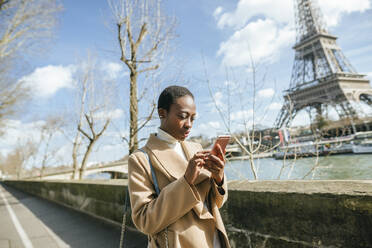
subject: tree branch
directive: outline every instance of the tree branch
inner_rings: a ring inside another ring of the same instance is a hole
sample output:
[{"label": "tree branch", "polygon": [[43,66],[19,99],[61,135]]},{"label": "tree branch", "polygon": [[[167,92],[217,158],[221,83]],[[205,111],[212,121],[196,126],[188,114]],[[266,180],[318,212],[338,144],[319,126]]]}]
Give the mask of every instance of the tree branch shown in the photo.
[{"label": "tree branch", "polygon": [[107,119],[105,123],[103,128],[102,129],[97,135],[97,139],[100,137],[107,128],[111,120],[112,119]]},{"label": "tree branch", "polygon": [[146,119],[144,123],[142,123],[142,125],[136,130],[135,130],[134,134],[139,132],[152,118],[153,115],[156,108],[156,104],[153,104],[153,106],[151,112],[147,118]]},{"label": "tree branch", "polygon": [[141,29],[139,35],[135,44],[135,49],[136,51],[138,47],[141,42],[146,35],[148,30],[147,29],[147,23],[143,23],[143,26],[142,24]]},{"label": "tree branch", "polygon": [[159,68],[159,65],[154,65],[156,66],[149,67],[138,71],[139,74],[147,71],[156,70]]},{"label": "tree branch", "polygon": [[78,129],[88,140],[92,141],[93,139],[82,129],[80,125],[79,124]]}]

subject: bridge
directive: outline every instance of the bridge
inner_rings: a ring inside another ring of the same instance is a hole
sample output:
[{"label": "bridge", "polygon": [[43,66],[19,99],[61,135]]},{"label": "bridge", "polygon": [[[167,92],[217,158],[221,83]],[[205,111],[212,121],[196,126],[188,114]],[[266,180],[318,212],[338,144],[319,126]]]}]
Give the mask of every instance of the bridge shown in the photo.
[{"label": "bridge", "polygon": [[[102,173],[106,173],[110,174],[110,179],[120,179],[127,178],[128,170],[128,160],[126,159],[124,160],[116,161],[112,162],[96,164],[86,168],[84,172],[84,178],[86,178],[90,175]],[[73,173],[73,169],[50,173],[47,173],[42,176],[38,175],[34,175],[22,177],[22,179],[35,179],[52,180],[69,179],[78,179],[78,174],[73,178],[72,177]],[[226,146],[226,152],[234,155],[239,155],[242,153],[240,148],[238,144],[234,144]]]},{"label": "bridge", "polygon": [[[111,175],[110,179],[115,179],[126,178],[128,173],[128,165],[127,160],[121,160],[119,161],[111,162],[104,164],[105,163],[100,163],[86,168],[84,172],[84,177],[88,177],[90,175],[101,173],[107,173]],[[73,168],[68,170],[60,171],[61,172],[48,173],[40,177],[40,175],[34,175],[30,176],[22,177],[22,179],[46,179],[44,180],[72,179],[73,172]],[[78,174],[74,176],[77,177],[73,179],[77,179],[78,175]]]}]

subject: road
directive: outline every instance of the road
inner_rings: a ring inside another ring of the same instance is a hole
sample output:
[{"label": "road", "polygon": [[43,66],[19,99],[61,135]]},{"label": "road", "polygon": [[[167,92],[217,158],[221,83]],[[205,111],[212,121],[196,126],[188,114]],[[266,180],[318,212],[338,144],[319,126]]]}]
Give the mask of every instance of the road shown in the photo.
[{"label": "road", "polygon": [[[83,248],[86,247],[92,248],[115,247],[119,247],[120,231],[120,227],[97,219],[87,215],[49,201],[24,193],[0,183],[0,248],[13,248],[17,247],[36,248],[73,247]],[[146,247],[143,238],[137,232],[129,232],[127,241],[130,245],[125,247]]]}]

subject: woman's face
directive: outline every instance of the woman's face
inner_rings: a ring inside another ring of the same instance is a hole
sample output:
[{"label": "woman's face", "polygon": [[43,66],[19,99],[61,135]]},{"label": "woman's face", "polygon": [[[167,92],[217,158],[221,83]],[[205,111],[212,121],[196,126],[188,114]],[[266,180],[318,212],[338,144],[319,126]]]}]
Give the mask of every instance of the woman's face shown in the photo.
[{"label": "woman's face", "polygon": [[188,95],[181,97],[177,98],[173,104],[170,107],[169,111],[160,108],[158,111],[161,118],[161,124],[160,128],[168,133],[178,140],[185,140],[189,134],[191,130],[196,114],[196,107],[194,101],[192,97]]}]

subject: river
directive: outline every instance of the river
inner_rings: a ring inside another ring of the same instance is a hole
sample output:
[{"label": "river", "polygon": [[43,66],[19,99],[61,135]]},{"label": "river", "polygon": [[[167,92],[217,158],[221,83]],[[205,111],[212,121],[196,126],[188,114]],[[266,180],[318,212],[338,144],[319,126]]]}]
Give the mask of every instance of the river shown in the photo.
[{"label": "river", "polygon": [[[337,155],[320,157],[317,166],[313,166],[316,164],[316,158],[299,158],[296,160],[289,159],[284,161],[271,158],[256,159],[254,162],[257,170],[258,180],[277,180],[281,172],[280,180],[297,179],[339,180],[354,179],[363,180],[372,179],[372,154],[367,154],[357,155],[351,154],[349,155]],[[250,164],[248,160],[234,160],[236,161],[227,162],[225,170],[228,180],[241,179],[254,179]]]}]

